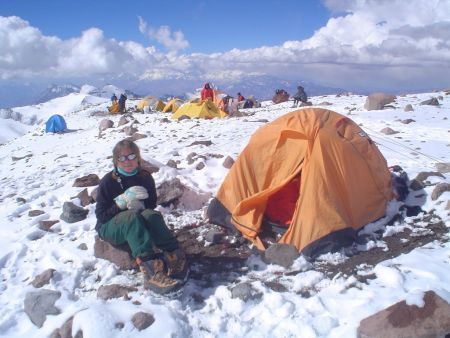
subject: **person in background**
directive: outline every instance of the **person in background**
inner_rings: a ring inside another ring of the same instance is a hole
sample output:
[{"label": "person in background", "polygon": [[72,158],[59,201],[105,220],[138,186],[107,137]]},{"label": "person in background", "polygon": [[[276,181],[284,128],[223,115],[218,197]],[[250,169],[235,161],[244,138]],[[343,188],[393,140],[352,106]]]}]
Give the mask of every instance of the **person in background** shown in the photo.
[{"label": "person in background", "polygon": [[237,98],[238,102],[241,102],[245,100],[244,96],[239,92],[237,94]]},{"label": "person in background", "polygon": [[204,87],[201,91],[201,100],[207,100],[214,101],[214,93],[212,88],[211,88],[209,83],[205,83],[204,86]]},{"label": "person in background", "polygon": [[111,101],[113,104],[118,100],[116,95],[114,93],[111,98]]},{"label": "person in background", "polygon": [[118,101],[119,107],[119,111],[120,113],[124,113],[126,110],[126,104],[127,96],[125,94],[121,94],[119,99]]},{"label": "person in background", "polygon": [[[176,291],[181,288],[188,274],[188,264],[185,255],[178,242],[167,227],[162,215],[155,210],[157,197],[155,183],[151,173],[141,168],[141,159],[139,147],[132,141],[126,139],[117,143],[113,149],[113,159],[114,169],[102,178],[98,188],[97,200],[95,212],[97,220],[96,229],[100,237],[114,245],[128,244],[131,249],[131,253],[144,276],[144,286],[156,293],[164,294]],[[156,252],[153,248],[157,248],[160,252]]]},{"label": "person in background", "polygon": [[219,103],[218,108],[227,113],[229,113],[230,107],[230,102],[232,98],[231,96],[227,95],[221,99]]},{"label": "person in background", "polygon": [[297,93],[293,96],[294,100],[294,107],[296,107],[301,103],[306,103],[307,101],[307,96],[305,92],[303,87],[299,85],[297,88]]}]

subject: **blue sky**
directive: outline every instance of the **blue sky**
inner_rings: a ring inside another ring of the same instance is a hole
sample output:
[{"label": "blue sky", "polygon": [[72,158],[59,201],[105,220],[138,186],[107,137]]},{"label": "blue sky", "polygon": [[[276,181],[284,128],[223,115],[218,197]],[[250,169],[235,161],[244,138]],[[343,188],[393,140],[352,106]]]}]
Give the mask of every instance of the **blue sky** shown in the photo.
[{"label": "blue sky", "polygon": [[120,2],[112,1],[22,0],[0,1],[0,89],[33,81],[61,82],[81,84],[101,81],[121,86],[120,80],[126,79],[130,82],[149,81],[173,84],[175,80],[223,83],[237,82],[245,78],[266,76],[295,81],[307,81],[319,85],[366,93],[376,91],[395,92],[440,89],[450,87],[450,0],[361,0],[211,1],[153,1],[131,0]]},{"label": "blue sky", "polygon": [[315,30],[325,25],[330,16],[330,11],[318,0],[294,0],[274,1],[242,0],[216,1],[212,0],[194,1],[173,0],[157,1],[133,0],[124,1],[84,0],[73,1],[69,0],[20,0],[8,1],[2,0],[0,4],[0,14],[4,16],[17,15],[41,30],[44,35],[57,36],[62,39],[76,38],[84,30],[94,27],[100,28],[104,33],[105,37],[120,40],[133,40],[144,45],[153,44],[161,46],[158,42],[139,32],[139,16],[152,27],[169,26],[172,32],[181,31],[190,46],[183,51],[188,53],[197,52],[205,53],[222,52],[235,48],[244,49],[282,44],[286,40],[299,40],[311,37]]}]

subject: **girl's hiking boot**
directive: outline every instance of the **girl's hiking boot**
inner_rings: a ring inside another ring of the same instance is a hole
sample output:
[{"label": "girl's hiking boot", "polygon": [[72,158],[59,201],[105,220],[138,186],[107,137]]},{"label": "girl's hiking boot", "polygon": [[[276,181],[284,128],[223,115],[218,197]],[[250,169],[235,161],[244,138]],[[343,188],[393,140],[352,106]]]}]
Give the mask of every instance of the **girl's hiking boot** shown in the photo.
[{"label": "girl's hiking boot", "polygon": [[164,252],[164,259],[166,263],[167,267],[167,275],[172,278],[185,282],[187,279],[189,271],[188,264],[186,256],[184,252],[181,248],[175,250],[170,252]]},{"label": "girl's hiking boot", "polygon": [[143,261],[139,260],[138,265],[139,263],[140,270],[144,275],[144,287],[158,294],[166,294],[171,293],[177,291],[183,286],[181,282],[168,276],[165,272],[164,260],[159,259],[151,259],[153,260]]}]

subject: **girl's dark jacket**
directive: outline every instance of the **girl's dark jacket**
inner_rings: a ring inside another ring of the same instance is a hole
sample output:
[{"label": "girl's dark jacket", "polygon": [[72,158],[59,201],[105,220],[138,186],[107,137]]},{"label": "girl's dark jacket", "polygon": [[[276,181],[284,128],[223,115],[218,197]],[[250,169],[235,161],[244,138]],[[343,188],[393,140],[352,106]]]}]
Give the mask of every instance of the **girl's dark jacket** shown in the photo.
[{"label": "girl's dark jacket", "polygon": [[147,189],[149,196],[144,202],[146,209],[154,209],[156,206],[157,195],[154,180],[151,174],[147,171],[141,169],[136,175],[130,176],[123,176],[114,170],[105,175],[101,180],[97,191],[96,208],[95,212],[97,219],[96,230],[99,231],[101,225],[107,222],[117,214],[122,211],[115,203],[114,198],[123,193],[124,191],[133,186],[142,186]]}]

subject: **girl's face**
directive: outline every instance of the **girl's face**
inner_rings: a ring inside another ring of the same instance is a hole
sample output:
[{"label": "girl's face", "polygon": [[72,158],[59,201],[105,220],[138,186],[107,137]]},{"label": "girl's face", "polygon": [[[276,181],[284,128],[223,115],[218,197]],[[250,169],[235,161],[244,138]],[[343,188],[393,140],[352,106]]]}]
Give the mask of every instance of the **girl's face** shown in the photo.
[{"label": "girl's face", "polygon": [[122,148],[119,152],[119,156],[117,158],[117,166],[124,171],[128,173],[130,173],[134,171],[138,166],[138,161],[137,154],[133,153],[129,148],[125,147],[126,148]]}]

